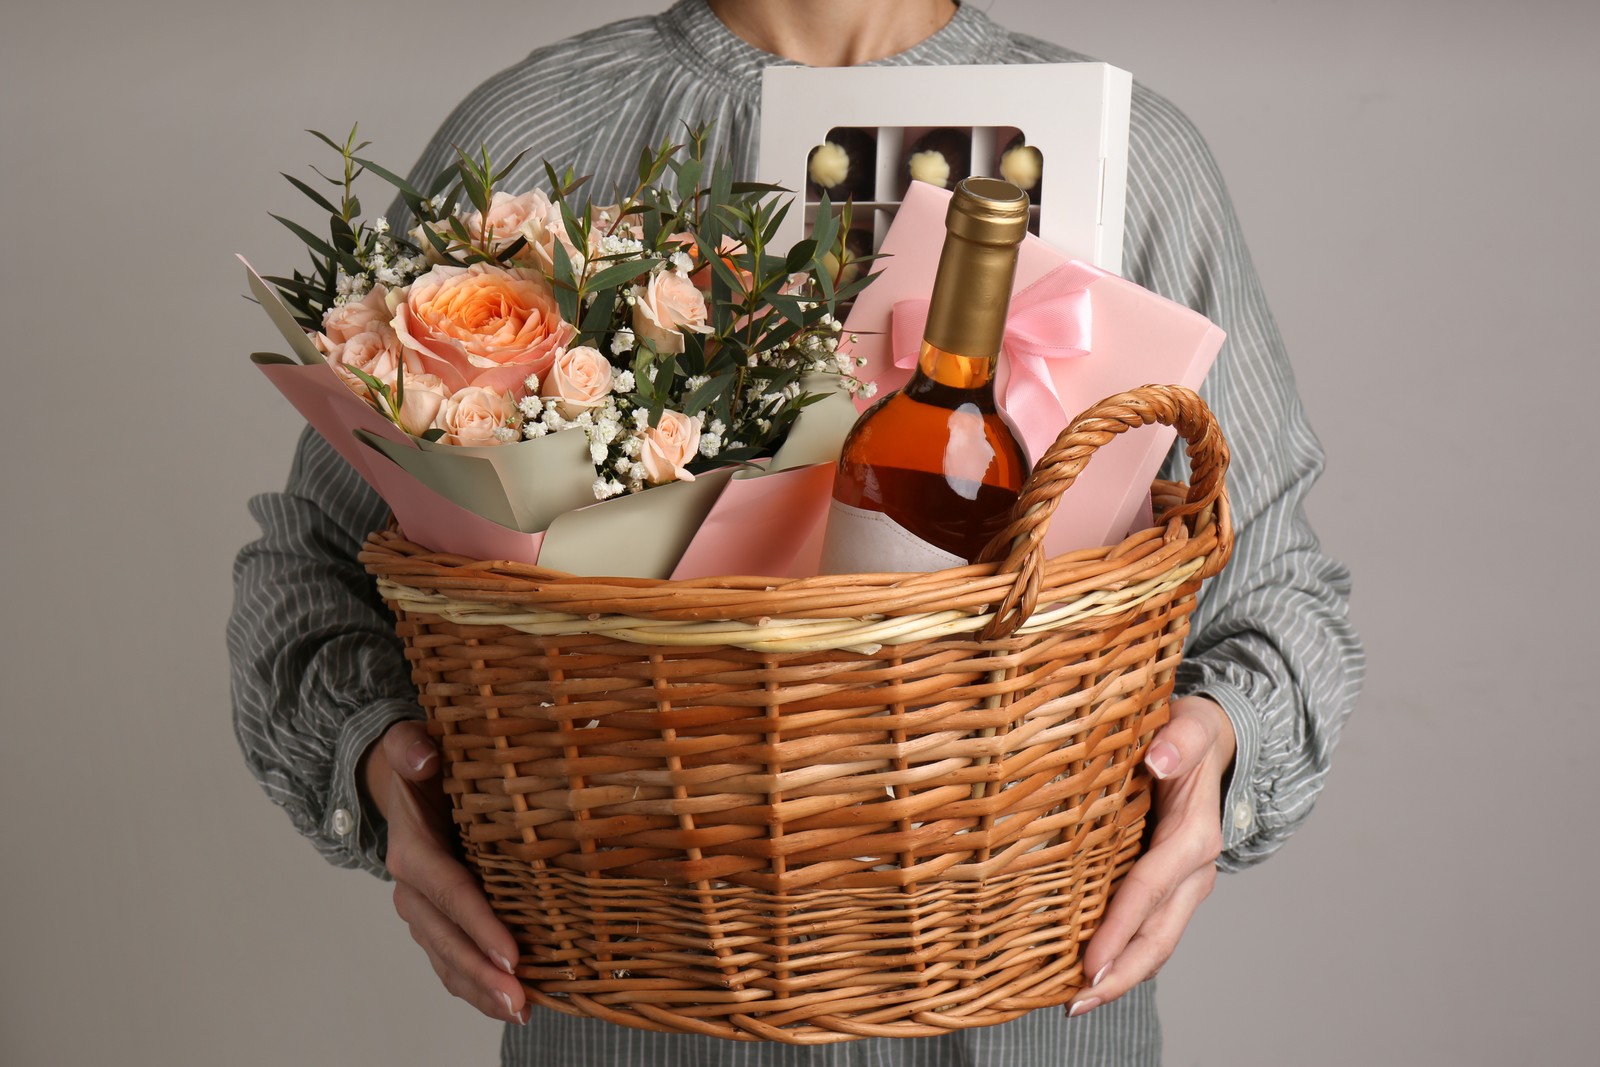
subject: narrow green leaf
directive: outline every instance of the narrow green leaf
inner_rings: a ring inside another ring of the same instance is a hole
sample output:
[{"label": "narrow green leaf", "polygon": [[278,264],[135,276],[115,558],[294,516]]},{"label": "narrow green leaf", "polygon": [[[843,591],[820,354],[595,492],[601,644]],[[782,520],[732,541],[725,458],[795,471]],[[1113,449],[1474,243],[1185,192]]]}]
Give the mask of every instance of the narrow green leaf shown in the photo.
[{"label": "narrow green leaf", "polygon": [[683,401],[683,413],[690,416],[698,414],[727,388],[732,384],[732,375],[712,377],[692,391]]},{"label": "narrow green leaf", "polygon": [[495,183],[499,182],[509,174],[520,162],[528,153],[529,149],[524,149],[516,154],[501,170],[492,175],[492,179]]},{"label": "narrow green leaf", "polygon": [[615,288],[644,274],[664,260],[655,258],[642,260],[632,260],[613,264],[595,273],[589,280],[587,288],[593,291]]},{"label": "narrow green leaf", "polygon": [[335,152],[343,156],[346,151],[346,146],[333,141],[330,137],[320,131],[307,129],[305,132],[309,133],[320,140]]},{"label": "narrow green leaf", "polygon": [[306,183],[284,172],[280,172],[283,177],[309,198],[319,207],[332,214],[336,214],[340,211],[333,203]]},{"label": "narrow green leaf", "polygon": [[566,250],[560,241],[553,241],[552,246],[555,285],[553,286],[558,307],[563,321],[576,322],[578,317],[578,298],[575,288],[575,281],[572,263]]},{"label": "narrow green leaf", "polygon": [[339,259],[339,253],[321,238],[297,223],[277,215],[270,215],[289,229],[309,247],[314,250],[333,260]]},{"label": "narrow green leaf", "polygon": [[811,263],[816,255],[817,245],[815,239],[807,239],[799,242],[792,247],[784,262],[785,275],[799,273]]},{"label": "narrow green leaf", "polygon": [[679,166],[676,178],[676,188],[679,199],[687,199],[694,193],[703,173],[704,165],[700,160],[691,159],[684,162]]},{"label": "narrow green leaf", "polygon": [[353,255],[358,247],[355,233],[344,219],[336,214],[330,217],[330,238],[336,248],[342,253]]},{"label": "narrow green leaf", "polygon": [[345,367],[375,394],[387,401],[391,400],[390,387],[385,383],[352,364],[345,364]]},{"label": "narrow green leaf", "polygon": [[368,160],[361,158],[355,158],[355,162],[376,174],[408,197],[421,201],[427,199],[424,195],[417,190],[405,179]]}]

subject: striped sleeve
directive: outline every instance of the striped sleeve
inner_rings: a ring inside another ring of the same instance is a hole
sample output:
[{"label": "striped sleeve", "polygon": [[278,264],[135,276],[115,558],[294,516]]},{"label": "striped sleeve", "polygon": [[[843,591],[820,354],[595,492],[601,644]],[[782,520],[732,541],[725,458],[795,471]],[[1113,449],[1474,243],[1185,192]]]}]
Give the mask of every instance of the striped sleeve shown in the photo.
[{"label": "striped sleeve", "polygon": [[[1227,481],[1238,540],[1230,565],[1202,591],[1178,684],[1180,692],[1202,692],[1223,707],[1237,732],[1237,753],[1224,804],[1222,869],[1245,867],[1271,854],[1305,820],[1330,768],[1331,754],[1360,687],[1364,654],[1346,613],[1351,586],[1348,570],[1323,552],[1303,512],[1305,496],[1324,468],[1324,452],[1306,420],[1282,341],[1250,259],[1222,178],[1203,139],[1180,111],[1153,93],[1136,88],[1130,155],[1126,256],[1130,278],[1201,312],[1226,331],[1229,336],[1202,390],[1229,441],[1232,460]],[[1164,476],[1186,478],[1185,458],[1175,450]]]},{"label": "striped sleeve", "polygon": [[355,556],[366,534],[387,522],[387,508],[320,436],[308,428],[302,435],[285,492],[257,495],[249,505],[263,536],[241,549],[234,566],[235,603],[226,634],[231,659],[235,732],[250,770],[270,799],[285,810],[296,829],[330,862],[384,876],[382,825],[365,807],[357,787],[357,767],[362,754],[393,722],[422,716],[391,615]]}]

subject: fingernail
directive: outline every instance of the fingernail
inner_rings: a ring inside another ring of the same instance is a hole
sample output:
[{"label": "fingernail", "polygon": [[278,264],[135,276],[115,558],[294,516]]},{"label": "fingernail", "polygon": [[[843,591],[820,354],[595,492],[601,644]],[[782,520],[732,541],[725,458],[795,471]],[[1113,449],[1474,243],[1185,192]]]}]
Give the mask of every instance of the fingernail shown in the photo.
[{"label": "fingernail", "polygon": [[1091,986],[1098,987],[1113,965],[1114,961],[1105,964],[1099,969],[1092,979]]},{"label": "fingernail", "polygon": [[515,1016],[517,1022],[522,1025],[526,1025],[531,1015],[531,1006],[525,1005],[524,1009]]},{"label": "fingernail", "polygon": [[433,746],[426,742],[418,741],[408,748],[406,758],[410,767],[413,772],[420,772],[436,756]]},{"label": "fingernail", "polygon": [[1151,747],[1145,759],[1146,764],[1157,779],[1166,779],[1177,769],[1181,757],[1175,746],[1165,741],[1157,741]]},{"label": "fingernail", "polygon": [[1075,1017],[1083,1014],[1100,1005],[1100,1001],[1097,997],[1088,997],[1074,1002],[1069,1011],[1069,1017]]},{"label": "fingernail", "polygon": [[515,972],[514,967],[510,960],[498,953],[490,952],[490,959],[502,970],[509,975],[515,976]]},{"label": "fingernail", "polygon": [[509,994],[502,991],[497,993],[504,1006],[506,1014],[512,1018],[517,1018],[518,1014],[513,1007],[513,1002]]}]

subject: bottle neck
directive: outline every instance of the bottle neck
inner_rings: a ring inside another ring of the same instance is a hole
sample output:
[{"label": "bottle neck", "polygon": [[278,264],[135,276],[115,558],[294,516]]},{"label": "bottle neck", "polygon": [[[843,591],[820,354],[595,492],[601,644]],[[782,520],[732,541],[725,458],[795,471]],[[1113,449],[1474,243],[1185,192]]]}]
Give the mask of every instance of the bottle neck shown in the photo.
[{"label": "bottle neck", "polygon": [[925,339],[922,344],[916,370],[902,391],[907,396],[925,403],[952,408],[965,404],[974,404],[982,411],[993,411],[995,406],[994,389],[996,359],[991,356],[968,356],[945,351]]}]

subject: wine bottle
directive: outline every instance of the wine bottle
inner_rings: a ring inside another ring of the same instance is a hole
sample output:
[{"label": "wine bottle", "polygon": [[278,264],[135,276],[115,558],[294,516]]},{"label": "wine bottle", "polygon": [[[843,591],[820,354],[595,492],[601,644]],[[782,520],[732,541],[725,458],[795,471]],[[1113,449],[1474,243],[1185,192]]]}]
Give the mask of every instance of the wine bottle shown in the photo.
[{"label": "wine bottle", "polygon": [[937,271],[917,367],[908,384],[878,401],[861,416],[846,439],[837,469],[822,562],[824,573],[932,570],[971,562],[1005,525],[1028,469],[1024,448],[998,412],[993,386],[1020,244],[1029,224],[1029,198],[1012,184],[991,178],[968,178],[957,184],[946,218],[947,231]]}]

